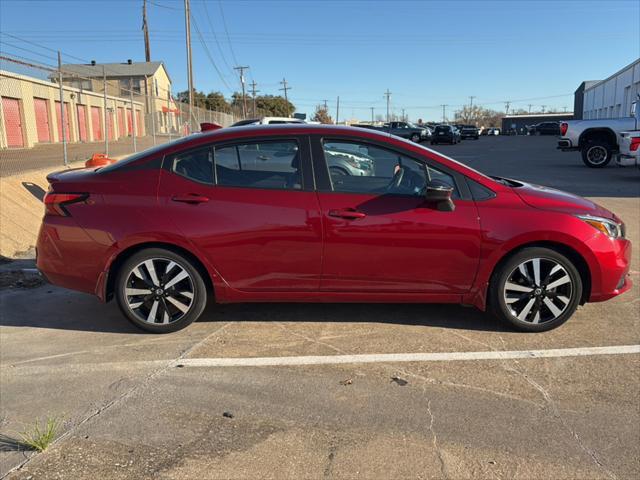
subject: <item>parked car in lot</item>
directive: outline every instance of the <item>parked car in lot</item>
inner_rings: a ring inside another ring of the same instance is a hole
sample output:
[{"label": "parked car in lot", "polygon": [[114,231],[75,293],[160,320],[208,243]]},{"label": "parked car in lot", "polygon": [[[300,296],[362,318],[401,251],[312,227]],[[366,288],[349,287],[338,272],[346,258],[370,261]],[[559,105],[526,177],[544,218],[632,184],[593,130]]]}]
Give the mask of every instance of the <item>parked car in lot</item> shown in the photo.
[{"label": "parked car in lot", "polygon": [[565,121],[560,124],[560,138],[558,142],[558,149],[565,151],[580,151],[583,162],[586,166],[593,168],[601,168],[607,165],[615,154],[620,151],[620,140],[622,132],[640,130],[640,120],[635,118],[638,102],[633,102],[631,107],[630,116],[622,118],[577,120]]},{"label": "parked car in lot", "polygon": [[472,138],[478,140],[480,135],[480,132],[478,128],[472,125],[464,125],[460,130],[461,138],[463,139],[468,138]]},{"label": "parked car in lot", "polygon": [[416,143],[431,139],[431,131],[425,126],[418,126],[408,122],[393,121],[393,122],[386,123],[382,126],[379,126],[367,124],[358,124],[352,126],[373,130],[382,131],[403,138],[408,139]]},{"label": "parked car in lot", "polygon": [[618,155],[616,157],[616,163],[620,166],[626,167],[627,166],[635,166],[640,168],[640,130],[625,132],[621,132],[620,136],[619,151]]},{"label": "parked car in lot", "polygon": [[560,122],[543,122],[528,126],[528,131],[529,135],[560,135]]},{"label": "parked car in lot", "polygon": [[498,128],[490,128],[486,130],[486,134],[489,136],[497,136],[501,134],[501,130]]},{"label": "parked car in lot", "polygon": [[455,144],[461,142],[461,137],[460,132],[455,126],[447,125],[437,125],[432,136],[431,141],[431,145],[443,143]]},{"label": "parked car in lot", "polygon": [[[631,250],[622,221],[613,213],[586,199],[549,188],[482,174],[436,152],[406,140],[365,129],[315,125],[280,125],[222,129],[191,136],[145,150],[117,163],[97,169],[74,169],[50,174],[43,221],[37,241],[37,266],[50,283],[97,295],[103,302],[115,298],[123,314],[134,324],[151,332],[163,333],[181,329],[200,317],[208,302],[427,302],[471,304],[524,331],[545,331],[564,323],[581,303],[607,300],[632,288],[628,273]],[[331,175],[330,164],[337,151],[372,162],[372,175]]]}]

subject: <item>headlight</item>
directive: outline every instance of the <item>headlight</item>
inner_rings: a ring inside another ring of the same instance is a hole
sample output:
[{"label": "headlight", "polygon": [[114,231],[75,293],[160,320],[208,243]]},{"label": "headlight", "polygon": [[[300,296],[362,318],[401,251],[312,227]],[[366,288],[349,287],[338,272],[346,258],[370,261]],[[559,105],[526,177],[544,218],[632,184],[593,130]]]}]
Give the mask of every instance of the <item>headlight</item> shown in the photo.
[{"label": "headlight", "polygon": [[578,219],[579,218],[595,228],[601,232],[614,239],[624,237],[623,226],[610,219],[595,216],[587,215],[578,215]]}]

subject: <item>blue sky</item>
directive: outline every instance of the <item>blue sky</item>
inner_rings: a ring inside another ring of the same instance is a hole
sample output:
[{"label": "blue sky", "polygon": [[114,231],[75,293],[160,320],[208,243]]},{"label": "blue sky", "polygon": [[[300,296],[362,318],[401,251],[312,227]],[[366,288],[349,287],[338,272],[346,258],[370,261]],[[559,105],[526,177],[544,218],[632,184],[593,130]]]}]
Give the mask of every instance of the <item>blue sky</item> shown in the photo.
[{"label": "blue sky", "polygon": [[[504,101],[510,100],[512,108],[572,108],[572,93],[582,80],[602,79],[640,57],[640,0],[619,1],[498,1],[234,0],[191,0],[195,22],[221,75],[216,72],[196,30],[192,25],[195,88],[205,91],[218,90],[229,96],[231,90],[239,90],[238,78],[230,68],[238,64],[249,65],[248,81],[255,80],[261,93],[278,94],[279,82],[285,76],[291,87],[289,94],[299,111],[312,112],[314,106],[326,98],[334,114],[337,95],[341,104],[341,117],[370,118],[370,106],[380,115],[385,111],[384,90],[392,91],[391,105],[398,114],[403,107],[411,118],[438,119],[441,115],[441,104],[449,104],[448,111],[455,110],[475,96],[474,103],[504,110]],[[109,62],[145,59],[141,28],[141,0],[0,0],[0,31],[88,61]],[[148,11],[151,36],[152,59],[165,61],[177,91],[186,89],[183,0],[149,0]],[[2,51],[45,63],[55,63],[54,53],[3,35]]]}]

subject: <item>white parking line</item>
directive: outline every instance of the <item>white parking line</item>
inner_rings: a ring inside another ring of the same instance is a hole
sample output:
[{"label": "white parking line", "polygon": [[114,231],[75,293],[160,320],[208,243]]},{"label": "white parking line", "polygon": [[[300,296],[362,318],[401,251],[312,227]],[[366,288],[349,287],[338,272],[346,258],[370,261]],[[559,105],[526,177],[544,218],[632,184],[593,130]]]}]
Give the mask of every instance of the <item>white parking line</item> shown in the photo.
[{"label": "white parking line", "polygon": [[227,367],[286,366],[345,364],[411,362],[430,362],[484,360],[525,359],[609,355],[640,354],[640,345],[623,345],[621,346],[587,347],[537,350],[509,351],[444,352],[434,353],[410,353],[311,356],[269,357],[229,358],[188,358],[180,360],[179,365],[187,367]]}]

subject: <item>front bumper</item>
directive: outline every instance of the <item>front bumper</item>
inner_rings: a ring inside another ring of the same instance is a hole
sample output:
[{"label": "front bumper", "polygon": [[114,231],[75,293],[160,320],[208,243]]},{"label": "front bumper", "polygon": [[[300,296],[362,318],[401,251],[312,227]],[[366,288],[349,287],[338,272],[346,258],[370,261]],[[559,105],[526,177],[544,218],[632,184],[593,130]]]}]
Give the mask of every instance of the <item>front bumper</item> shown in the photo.
[{"label": "front bumper", "polygon": [[600,234],[585,242],[587,246],[595,255],[596,263],[590,266],[592,279],[591,292],[588,302],[598,302],[607,300],[628,291],[632,287],[632,283],[629,272],[632,250],[632,243],[626,239],[613,240]]}]

